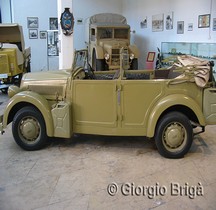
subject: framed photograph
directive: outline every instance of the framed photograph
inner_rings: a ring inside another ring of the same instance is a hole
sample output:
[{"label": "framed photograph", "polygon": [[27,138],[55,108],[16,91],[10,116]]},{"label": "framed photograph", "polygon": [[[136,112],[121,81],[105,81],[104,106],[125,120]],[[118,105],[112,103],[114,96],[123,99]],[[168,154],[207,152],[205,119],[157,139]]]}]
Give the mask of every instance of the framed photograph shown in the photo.
[{"label": "framed photograph", "polygon": [[170,30],[173,29],[173,12],[169,12],[171,13],[166,14],[166,20],[165,18],[166,24],[166,30]]},{"label": "framed photograph", "polygon": [[30,28],[38,28],[38,17],[27,17],[27,27]]},{"label": "framed photograph", "polygon": [[204,15],[199,15],[198,18],[198,28],[206,28],[210,27],[210,14],[206,14]]},{"label": "framed photograph", "polygon": [[50,19],[49,17],[49,26],[50,30],[58,30],[58,18],[51,17]]},{"label": "framed photograph", "polygon": [[213,31],[216,31],[216,18],[213,18]]},{"label": "framed photograph", "polygon": [[58,40],[58,30],[48,30],[47,33],[47,50],[48,56],[57,56],[59,55]]},{"label": "framed photograph", "polygon": [[160,14],[156,15],[153,15],[152,18],[152,31],[154,32],[163,31],[164,21],[164,14]]},{"label": "framed photograph", "polygon": [[143,28],[147,28],[147,17],[146,17],[140,22],[140,26],[143,30]]},{"label": "framed photograph", "polygon": [[47,37],[47,32],[45,31],[40,31],[40,39],[46,39]]},{"label": "framed photograph", "polygon": [[189,23],[188,26],[188,31],[193,31],[193,23]]},{"label": "framed photograph", "polygon": [[177,34],[184,34],[184,21],[177,21]]},{"label": "framed photograph", "polygon": [[155,52],[148,52],[147,61],[148,62],[153,62],[155,57]]},{"label": "framed photograph", "polygon": [[29,29],[29,39],[38,39],[38,30],[36,29]]}]

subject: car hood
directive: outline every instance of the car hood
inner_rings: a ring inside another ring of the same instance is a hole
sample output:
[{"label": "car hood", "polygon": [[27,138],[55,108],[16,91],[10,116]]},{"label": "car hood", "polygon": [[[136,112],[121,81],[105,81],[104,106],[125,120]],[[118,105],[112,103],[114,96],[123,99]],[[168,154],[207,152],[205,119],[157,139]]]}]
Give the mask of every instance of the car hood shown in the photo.
[{"label": "car hood", "polygon": [[0,24],[0,35],[1,33],[0,39],[0,43],[15,43],[21,45],[22,49],[21,48],[22,52],[25,48],[25,44],[24,42],[22,26],[19,25],[15,23],[13,24]]},{"label": "car hood", "polygon": [[20,88],[24,90],[28,90],[36,92],[47,97],[57,97],[64,98],[66,93],[66,88],[68,80],[71,74],[69,71],[65,70],[58,70],[56,71],[36,72],[32,73],[28,73],[24,75],[22,79]]}]

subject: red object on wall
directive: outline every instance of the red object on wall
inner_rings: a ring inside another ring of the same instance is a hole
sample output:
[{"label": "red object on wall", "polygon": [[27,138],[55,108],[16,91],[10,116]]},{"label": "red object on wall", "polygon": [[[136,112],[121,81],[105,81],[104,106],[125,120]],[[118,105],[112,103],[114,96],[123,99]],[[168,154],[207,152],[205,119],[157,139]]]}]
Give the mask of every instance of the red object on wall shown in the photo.
[{"label": "red object on wall", "polygon": [[146,69],[154,69],[154,64],[155,52],[148,52],[148,55],[146,61]]}]

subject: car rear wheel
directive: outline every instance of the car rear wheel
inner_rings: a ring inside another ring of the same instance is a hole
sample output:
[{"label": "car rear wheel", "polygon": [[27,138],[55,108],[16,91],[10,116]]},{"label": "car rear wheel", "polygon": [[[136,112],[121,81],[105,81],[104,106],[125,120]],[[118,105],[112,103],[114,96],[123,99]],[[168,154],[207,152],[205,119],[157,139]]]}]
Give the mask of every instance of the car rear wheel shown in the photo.
[{"label": "car rear wheel", "polygon": [[171,112],[163,116],[160,120],[157,126],[155,134],[155,142],[158,150],[161,155],[167,158],[182,158],[189,150],[191,146],[193,139],[193,131],[192,126],[189,119],[183,114],[179,112]]},{"label": "car rear wheel", "polygon": [[13,120],[12,129],[13,135],[16,142],[20,147],[26,150],[37,150],[42,148],[46,142],[47,138],[46,132],[46,128],[43,116],[42,115],[36,108],[27,106],[21,109],[17,112]]}]

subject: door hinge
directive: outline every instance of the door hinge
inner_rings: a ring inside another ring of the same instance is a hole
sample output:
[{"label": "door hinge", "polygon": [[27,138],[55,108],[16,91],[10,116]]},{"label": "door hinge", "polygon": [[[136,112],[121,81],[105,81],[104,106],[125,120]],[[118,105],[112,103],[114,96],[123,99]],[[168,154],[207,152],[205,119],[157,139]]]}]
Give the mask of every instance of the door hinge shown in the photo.
[{"label": "door hinge", "polygon": [[117,115],[116,117],[116,121],[123,121],[123,115]]}]

